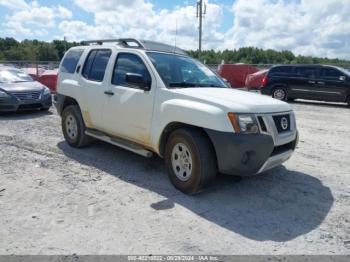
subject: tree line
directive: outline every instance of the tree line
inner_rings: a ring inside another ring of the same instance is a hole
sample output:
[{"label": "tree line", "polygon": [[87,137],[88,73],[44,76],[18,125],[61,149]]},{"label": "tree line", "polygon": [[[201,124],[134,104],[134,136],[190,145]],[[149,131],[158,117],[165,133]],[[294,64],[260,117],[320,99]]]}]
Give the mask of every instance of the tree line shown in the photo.
[{"label": "tree line", "polygon": [[63,56],[66,50],[74,46],[81,45],[77,42],[69,42],[61,40],[55,40],[51,42],[47,42],[35,40],[24,40],[20,42],[12,38],[0,38],[0,61],[15,61],[19,60],[34,61],[59,61]]},{"label": "tree line", "polygon": [[[239,49],[218,51],[210,50],[202,51],[200,58],[203,62],[204,60],[206,64],[219,64],[223,62],[228,63],[236,63],[257,64],[255,65],[264,64],[323,64],[339,66],[347,68],[350,68],[350,61],[341,59],[334,59],[324,58],[309,56],[296,55],[292,52],[287,50],[279,51],[274,50],[270,49],[264,50],[259,48],[253,47],[244,47]],[[198,51],[188,51],[189,55],[193,57],[198,58]]]},{"label": "tree line", "polygon": [[[329,64],[350,68],[350,61],[339,59],[320,58],[318,57],[296,55],[292,52],[287,50],[282,51],[278,51],[270,49],[265,50],[254,47],[244,47],[239,49],[218,51],[210,50],[202,51],[200,58],[198,51],[186,51],[191,56],[197,58],[208,64],[219,64],[223,62],[228,63],[266,64]],[[0,38],[0,61],[15,61],[19,60],[40,61],[59,61],[70,47],[76,46],[82,44],[79,42],[69,42],[61,40],[56,40],[49,42],[34,40],[24,40],[19,42],[13,38]]]}]

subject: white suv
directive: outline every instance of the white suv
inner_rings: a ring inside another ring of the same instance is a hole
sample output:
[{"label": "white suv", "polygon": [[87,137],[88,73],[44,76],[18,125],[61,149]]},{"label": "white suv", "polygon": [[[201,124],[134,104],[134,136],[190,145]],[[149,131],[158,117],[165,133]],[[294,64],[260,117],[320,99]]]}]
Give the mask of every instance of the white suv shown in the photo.
[{"label": "white suv", "polygon": [[188,56],[180,49],[167,45],[150,41],[140,41],[132,39],[88,41],[86,45],[72,48],[66,53],[60,65],[57,92],[54,101],[58,112],[62,119],[62,130],[67,143],[74,147],[82,147],[88,145],[92,138],[99,139],[147,157],[157,154],[164,159],[170,179],[176,188],[186,193],[191,194],[198,192],[212,180],[218,172],[228,174],[244,176],[257,174],[281,164],[291,157],[298,140],[295,117],[291,107],[286,103],[268,97],[228,88],[223,80],[204,65]]}]

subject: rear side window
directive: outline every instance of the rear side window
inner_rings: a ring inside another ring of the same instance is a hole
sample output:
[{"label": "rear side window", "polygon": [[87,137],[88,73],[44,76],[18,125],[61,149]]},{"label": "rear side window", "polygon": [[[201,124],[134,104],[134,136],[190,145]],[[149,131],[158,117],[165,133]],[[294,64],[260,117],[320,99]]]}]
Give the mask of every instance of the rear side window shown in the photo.
[{"label": "rear side window", "polygon": [[293,70],[292,71],[293,67],[287,66],[282,66],[280,67],[276,67],[271,69],[270,73],[274,75],[282,75],[291,74]]},{"label": "rear side window", "polygon": [[317,76],[318,70],[316,67],[296,67],[296,72],[297,76],[308,78],[315,78]]},{"label": "rear side window", "polygon": [[60,72],[74,74],[76,67],[83,52],[83,50],[81,49],[73,49],[69,51],[68,52],[65,56],[63,62],[62,60],[61,68]]},{"label": "rear side window", "polygon": [[109,50],[92,50],[89,54],[85,62],[82,74],[88,80],[101,82],[103,80],[108,62],[111,55],[111,50],[107,49]]},{"label": "rear side window", "polygon": [[326,79],[339,80],[340,76],[343,76],[344,74],[338,70],[333,68],[322,68],[321,75],[322,77]]},{"label": "rear side window", "polygon": [[145,65],[139,56],[129,53],[120,53],[117,57],[117,58],[113,74],[112,83],[114,85],[128,86],[127,85],[125,80],[126,78],[126,74],[129,73],[141,74],[143,76],[146,83],[151,83],[151,77]]}]

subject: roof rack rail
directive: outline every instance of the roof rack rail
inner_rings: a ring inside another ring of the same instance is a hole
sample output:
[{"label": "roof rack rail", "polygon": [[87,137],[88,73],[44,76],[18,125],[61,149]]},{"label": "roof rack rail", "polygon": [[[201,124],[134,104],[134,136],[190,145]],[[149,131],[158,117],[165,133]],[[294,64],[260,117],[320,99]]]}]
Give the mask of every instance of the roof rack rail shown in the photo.
[{"label": "roof rack rail", "polygon": [[173,53],[182,55],[186,55],[186,52],[178,47],[158,42],[146,40],[138,40],[134,38],[120,38],[118,39],[110,39],[94,40],[82,41],[83,46],[84,45],[101,45],[104,43],[115,43],[120,46],[127,48],[131,48],[142,49],[150,51],[157,51],[169,53]]},{"label": "roof rack rail", "polygon": [[116,43],[121,45],[124,47],[143,48],[143,49],[145,48],[143,44],[139,41],[137,39],[131,38],[120,38],[118,39],[108,39],[92,40],[84,41],[81,43],[88,45],[92,44],[101,45],[104,43]]}]

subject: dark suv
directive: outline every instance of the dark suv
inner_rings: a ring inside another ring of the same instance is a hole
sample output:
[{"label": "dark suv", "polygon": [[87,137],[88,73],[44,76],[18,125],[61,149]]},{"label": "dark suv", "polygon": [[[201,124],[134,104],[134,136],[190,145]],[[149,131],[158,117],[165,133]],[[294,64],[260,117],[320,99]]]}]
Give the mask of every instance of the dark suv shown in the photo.
[{"label": "dark suv", "polygon": [[346,102],[350,107],[350,73],[344,69],[339,67],[322,65],[280,65],[272,67],[262,81],[261,93],[269,95],[280,100],[291,100],[299,98],[313,100],[339,102]]}]

